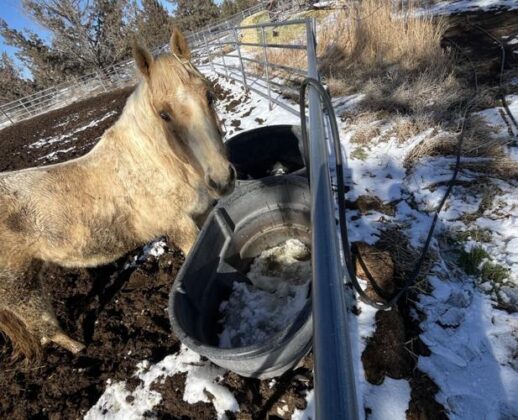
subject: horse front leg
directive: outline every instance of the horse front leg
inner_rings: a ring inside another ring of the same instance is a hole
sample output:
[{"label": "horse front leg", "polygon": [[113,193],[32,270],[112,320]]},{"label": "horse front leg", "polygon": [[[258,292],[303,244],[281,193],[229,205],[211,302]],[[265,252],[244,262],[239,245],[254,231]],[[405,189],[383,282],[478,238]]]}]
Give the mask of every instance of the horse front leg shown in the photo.
[{"label": "horse front leg", "polygon": [[169,241],[173,242],[184,254],[186,256],[188,255],[196,239],[199,232],[199,228],[191,217],[187,215],[182,215],[181,217],[177,217],[175,221],[175,225],[170,228],[166,235]]}]

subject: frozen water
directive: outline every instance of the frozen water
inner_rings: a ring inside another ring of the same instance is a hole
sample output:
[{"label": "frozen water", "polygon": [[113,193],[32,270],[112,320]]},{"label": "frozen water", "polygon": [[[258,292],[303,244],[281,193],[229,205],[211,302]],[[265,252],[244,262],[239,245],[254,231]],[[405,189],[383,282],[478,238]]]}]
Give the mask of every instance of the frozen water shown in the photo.
[{"label": "frozen water", "polygon": [[252,284],[235,282],[229,300],[222,303],[220,309],[222,316],[223,330],[220,335],[219,346],[223,348],[241,347],[264,342],[270,337],[288,327],[304,307],[307,301],[311,273],[310,250],[300,240],[290,239],[280,245],[264,251],[255,259],[251,266],[248,276]]}]

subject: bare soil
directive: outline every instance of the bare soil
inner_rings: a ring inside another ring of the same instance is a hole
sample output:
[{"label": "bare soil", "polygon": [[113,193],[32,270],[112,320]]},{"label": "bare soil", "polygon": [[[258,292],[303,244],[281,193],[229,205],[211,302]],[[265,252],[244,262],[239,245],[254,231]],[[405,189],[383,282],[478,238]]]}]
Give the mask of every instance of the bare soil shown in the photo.
[{"label": "bare soil", "polygon": [[[134,87],[128,87],[90,98],[80,102],[76,102],[63,108],[51,111],[17,123],[0,130],[0,172],[21,169],[66,161],[83,155],[90,151],[99,140],[104,131],[112,125],[118,118],[128,97],[133,91]],[[75,134],[65,146],[58,142],[40,147],[29,147],[42,138],[55,137],[72,132],[104,116],[109,112],[116,112],[98,124]],[[46,156],[55,151],[71,148],[73,145],[75,149],[62,153],[57,153],[54,159],[50,160]]]}]

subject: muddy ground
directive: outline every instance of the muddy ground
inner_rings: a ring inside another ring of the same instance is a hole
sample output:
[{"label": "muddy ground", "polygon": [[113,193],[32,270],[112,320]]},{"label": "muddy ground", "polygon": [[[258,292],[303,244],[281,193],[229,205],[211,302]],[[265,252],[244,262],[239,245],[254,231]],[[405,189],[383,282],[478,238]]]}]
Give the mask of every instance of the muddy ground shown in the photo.
[{"label": "muddy ground", "polygon": [[[97,143],[104,131],[116,121],[122,110],[127,98],[133,90],[133,86],[124,89],[120,89],[79,102],[74,103],[64,108],[58,109],[15,124],[0,130],[0,172],[21,169],[66,161],[84,155]],[[58,142],[36,147],[30,147],[40,139],[55,137],[72,132],[104,116],[110,112],[114,112],[114,114],[97,124],[73,135],[66,147]],[[50,153],[58,150],[67,149],[74,146],[73,150],[55,154],[52,159],[46,158]]]}]

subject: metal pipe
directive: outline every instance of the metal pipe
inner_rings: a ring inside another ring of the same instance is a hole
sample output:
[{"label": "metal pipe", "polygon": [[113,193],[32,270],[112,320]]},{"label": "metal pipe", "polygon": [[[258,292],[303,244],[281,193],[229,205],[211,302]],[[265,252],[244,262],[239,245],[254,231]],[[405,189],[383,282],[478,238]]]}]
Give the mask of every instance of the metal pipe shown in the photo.
[{"label": "metal pipe", "polygon": [[[264,46],[270,48],[291,49],[295,49],[304,50],[307,48],[306,45],[294,44],[265,44]],[[262,47],[264,47],[259,43],[255,43],[239,42],[238,45],[241,46]],[[233,42],[223,42],[220,44],[225,45],[233,45],[237,43]]]},{"label": "metal pipe", "polygon": [[[312,200],[311,218],[312,222],[312,263],[313,279],[312,296],[314,332],[313,343],[316,418],[320,420],[355,420],[359,418],[355,376],[349,332],[347,326],[348,318],[344,290],[344,276],[337,239],[334,198],[332,194],[327,156],[328,154],[319,92],[310,85],[309,96],[309,153],[311,157],[310,168],[310,185]],[[314,22],[308,21],[306,25],[308,52],[308,76],[314,79],[319,79],[316,56],[316,43],[314,31]]]},{"label": "metal pipe", "polygon": [[305,25],[307,20],[308,19],[294,19],[296,20],[291,20],[283,22],[275,22],[267,23],[269,22],[259,24],[242,26],[241,26],[237,28],[241,30],[244,29],[251,29],[263,27],[275,27],[280,26],[301,25]]},{"label": "metal pipe", "polygon": [[242,79],[244,87],[245,87],[245,91],[248,91],[246,76],[240,48],[240,45],[237,30],[235,29],[232,31],[234,36],[236,49],[239,57],[240,67],[242,75]]},{"label": "metal pipe", "polygon": [[2,109],[2,112],[10,122],[12,125],[13,123],[13,121],[10,117],[7,112]]},{"label": "metal pipe", "polygon": [[266,74],[267,87],[267,91],[269,103],[269,110],[271,111],[273,107],[271,97],[270,79],[269,74],[269,66],[267,54],[267,50],[265,44],[266,44],[264,27],[261,27],[261,44],[263,45],[264,63],[265,70]]},{"label": "metal pipe", "polygon": [[[277,68],[290,72],[292,72],[305,77],[307,76],[307,70],[286,66],[274,63],[268,62],[270,68],[271,67]],[[263,61],[257,60],[247,57],[243,57],[241,58],[245,61],[252,62],[258,64],[262,64],[265,62]],[[236,55],[231,54],[227,54],[226,57],[238,58],[238,56]]]}]

